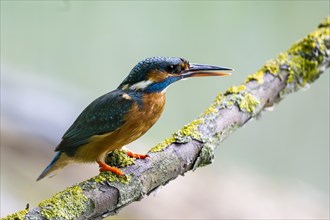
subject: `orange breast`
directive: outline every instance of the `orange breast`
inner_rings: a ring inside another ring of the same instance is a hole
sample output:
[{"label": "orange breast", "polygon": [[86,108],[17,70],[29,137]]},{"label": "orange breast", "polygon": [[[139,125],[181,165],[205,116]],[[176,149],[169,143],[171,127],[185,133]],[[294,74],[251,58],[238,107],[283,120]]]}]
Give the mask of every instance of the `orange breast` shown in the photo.
[{"label": "orange breast", "polygon": [[74,156],[74,160],[80,162],[92,162],[96,160],[103,160],[107,153],[115,149],[119,149],[142,136],[146,132],[152,127],[159,118],[162,113],[164,109],[165,103],[165,93],[157,93],[155,94],[150,94],[144,95],[142,106],[140,107],[135,103],[129,113],[126,115],[125,122],[120,128],[110,133],[91,137],[89,143],[81,146],[79,148]]}]

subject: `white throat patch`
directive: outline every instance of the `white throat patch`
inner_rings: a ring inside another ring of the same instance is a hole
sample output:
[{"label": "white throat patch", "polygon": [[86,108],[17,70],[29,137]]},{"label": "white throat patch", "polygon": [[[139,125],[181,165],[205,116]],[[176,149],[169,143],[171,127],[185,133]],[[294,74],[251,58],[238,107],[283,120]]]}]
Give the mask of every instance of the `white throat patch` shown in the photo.
[{"label": "white throat patch", "polygon": [[136,83],[131,86],[130,85],[130,89],[135,90],[139,89],[143,89],[147,87],[151,84],[155,82],[148,80],[144,80],[146,81],[143,81]]}]

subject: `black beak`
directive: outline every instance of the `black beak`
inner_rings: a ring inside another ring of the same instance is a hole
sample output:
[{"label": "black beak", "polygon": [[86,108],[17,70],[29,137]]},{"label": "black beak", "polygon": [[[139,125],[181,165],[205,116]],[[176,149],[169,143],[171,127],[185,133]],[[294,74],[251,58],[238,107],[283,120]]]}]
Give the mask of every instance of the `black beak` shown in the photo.
[{"label": "black beak", "polygon": [[225,67],[216,66],[200,64],[190,64],[189,69],[186,70],[182,72],[183,73],[179,75],[183,77],[183,78],[192,77],[214,76],[225,76],[232,75],[228,72],[223,72],[226,71],[233,71],[233,69]]}]

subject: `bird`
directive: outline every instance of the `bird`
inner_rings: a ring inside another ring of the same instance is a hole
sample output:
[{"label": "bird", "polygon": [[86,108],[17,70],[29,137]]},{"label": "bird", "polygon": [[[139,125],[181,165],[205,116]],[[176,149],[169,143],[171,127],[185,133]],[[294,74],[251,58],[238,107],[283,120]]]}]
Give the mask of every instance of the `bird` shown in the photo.
[{"label": "bird", "polygon": [[[74,122],[64,134],[60,142],[55,149],[56,154],[37,179],[37,181],[72,163],[91,163],[96,161],[99,164],[100,172],[109,171],[119,176],[125,175],[122,170],[116,167],[107,165],[105,162],[106,156],[115,149],[120,149],[145,134],[156,122],[160,117],[164,109],[166,97],[165,96],[166,90],[172,83],[192,77],[217,76],[228,76],[233,69],[227,67],[190,63],[186,59],[179,57],[151,57],[141,61],[131,70],[129,74],[116,89],[99,97],[89,104],[81,113]],[[127,155],[134,158],[145,159],[148,155],[134,153],[127,150]]]}]

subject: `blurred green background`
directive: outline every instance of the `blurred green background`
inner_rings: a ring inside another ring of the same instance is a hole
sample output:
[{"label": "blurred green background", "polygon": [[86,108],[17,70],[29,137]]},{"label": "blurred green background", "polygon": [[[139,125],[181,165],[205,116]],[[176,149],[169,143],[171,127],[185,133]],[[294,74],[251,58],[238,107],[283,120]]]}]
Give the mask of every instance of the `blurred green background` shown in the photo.
[{"label": "blurred green background", "polygon": [[[256,71],[266,62],[315,29],[321,20],[329,14],[329,1],[125,1],[2,1],[1,6],[1,216],[23,209],[28,202],[33,208],[42,200],[67,187],[97,174],[97,165],[74,165],[63,170],[56,177],[36,182],[36,178],[52,158],[53,150],[63,134],[84,107],[97,97],[117,87],[137,62],[150,56],[181,56],[192,62],[227,66],[236,69],[232,77],[218,78],[193,79],[175,84],[167,91],[167,103],[164,114],[156,125],[142,138],[127,147],[135,151],[144,152],[199,115],[213,100],[217,93],[242,82],[247,75]],[[260,120],[249,123],[243,128],[238,130],[219,146],[215,160],[213,164],[177,179],[161,189],[156,196],[150,196],[123,209],[115,219],[152,218],[158,219],[171,218],[226,218],[235,219],[250,218],[294,218],[329,219],[329,70],[307,90],[288,96],[271,112],[264,112]]]}]

